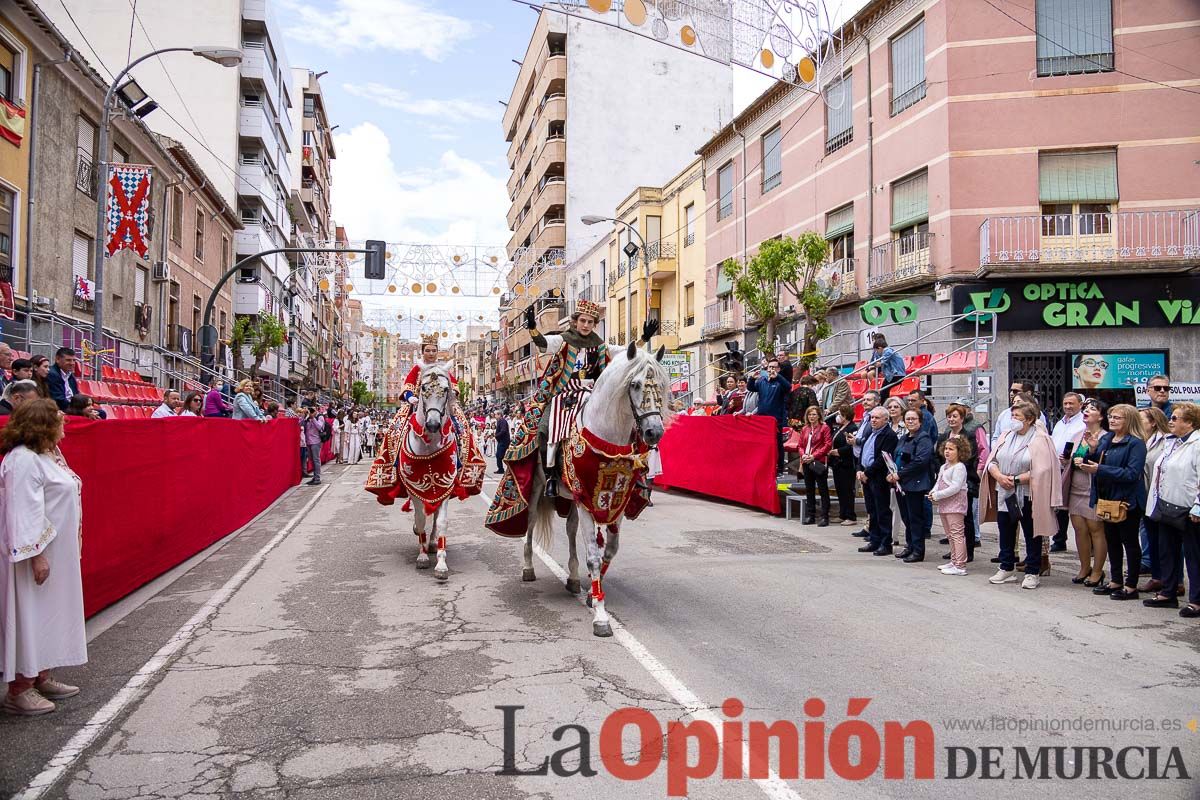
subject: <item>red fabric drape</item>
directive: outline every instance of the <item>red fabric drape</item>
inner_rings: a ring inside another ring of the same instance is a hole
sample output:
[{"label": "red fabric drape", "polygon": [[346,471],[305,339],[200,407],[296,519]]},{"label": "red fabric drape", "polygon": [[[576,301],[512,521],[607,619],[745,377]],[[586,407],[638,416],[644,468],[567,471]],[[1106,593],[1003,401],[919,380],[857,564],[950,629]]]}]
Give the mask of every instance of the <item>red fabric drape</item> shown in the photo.
[{"label": "red fabric drape", "polygon": [[83,580],[86,615],[91,615],[128,594],[247,523],[299,480],[298,421],[283,418],[266,423],[201,418],[83,421],[70,418],[61,449],[69,464],[83,482]]},{"label": "red fabric drape", "polygon": [[780,511],[776,481],[776,426],[773,418],[762,416],[694,416],[680,415],[669,427],[659,447],[663,472],[654,480],[658,486],[680,488],[760,508],[774,514]]}]

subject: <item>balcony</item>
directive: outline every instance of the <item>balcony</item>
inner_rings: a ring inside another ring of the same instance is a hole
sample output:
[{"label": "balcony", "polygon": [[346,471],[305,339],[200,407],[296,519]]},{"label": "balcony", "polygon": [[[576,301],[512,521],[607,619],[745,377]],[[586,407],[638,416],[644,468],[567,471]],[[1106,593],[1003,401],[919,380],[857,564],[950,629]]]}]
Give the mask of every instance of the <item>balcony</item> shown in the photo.
[{"label": "balcony", "polygon": [[873,293],[877,291],[894,291],[927,283],[933,280],[935,273],[930,250],[933,234],[926,231],[897,238],[872,249],[867,288]]},{"label": "balcony", "polygon": [[856,277],[857,259],[851,258],[841,258],[833,261],[822,269],[822,273],[827,274],[832,284],[836,286],[839,291],[833,304],[856,301],[861,299]]},{"label": "balcony", "polygon": [[677,248],[673,242],[666,242],[661,240],[647,244],[646,253],[646,259],[649,263],[649,271],[651,280],[664,280],[674,275],[676,271]]},{"label": "balcony", "polygon": [[1075,214],[1037,215],[987,218],[980,226],[980,275],[997,272],[1034,274],[1067,270],[1083,266],[1114,270],[1145,267],[1182,270],[1194,268],[1200,260],[1200,209],[1184,209]]},{"label": "balcony", "polygon": [[92,154],[80,149],[77,153],[76,176],[76,188],[91,198],[95,200],[95,191],[96,169]]},{"label": "balcony", "polygon": [[239,116],[239,137],[246,139],[256,139],[262,142],[264,146],[271,150],[275,148],[277,138],[267,111],[261,101],[248,101],[242,100]]},{"label": "balcony", "polygon": [[723,310],[721,301],[704,306],[704,323],[701,330],[701,336],[706,339],[713,338],[740,330],[743,326],[744,317],[742,307],[734,304],[729,308]]}]

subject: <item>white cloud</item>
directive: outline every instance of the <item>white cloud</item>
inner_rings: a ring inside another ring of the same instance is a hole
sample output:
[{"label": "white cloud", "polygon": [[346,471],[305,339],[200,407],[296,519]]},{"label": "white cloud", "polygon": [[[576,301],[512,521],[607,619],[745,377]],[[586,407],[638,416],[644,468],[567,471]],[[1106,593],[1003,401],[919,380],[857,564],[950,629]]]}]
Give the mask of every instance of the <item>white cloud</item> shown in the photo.
[{"label": "white cloud", "polygon": [[368,100],[386,108],[398,110],[412,115],[442,118],[461,118],[477,120],[492,121],[500,118],[499,105],[494,106],[463,99],[429,99],[413,98],[408,92],[376,82],[370,82],[364,85],[344,83],[343,88],[348,94]]},{"label": "white cloud", "polygon": [[509,204],[505,178],[489,173],[482,165],[446,149],[435,167],[400,171],[392,158],[390,141],[381,129],[372,123],[364,123],[335,138],[338,157],[333,163],[334,216],[353,239],[380,238],[395,242],[504,246],[510,237],[506,217]]},{"label": "white cloud", "polygon": [[283,0],[281,6],[289,12],[286,17],[291,23],[284,28],[287,35],[299,41],[338,51],[379,49],[419,53],[432,61],[442,61],[451,56],[458,44],[477,35],[486,27],[475,21],[459,18],[430,7],[422,0],[334,0],[333,9],[322,8],[305,0]]}]

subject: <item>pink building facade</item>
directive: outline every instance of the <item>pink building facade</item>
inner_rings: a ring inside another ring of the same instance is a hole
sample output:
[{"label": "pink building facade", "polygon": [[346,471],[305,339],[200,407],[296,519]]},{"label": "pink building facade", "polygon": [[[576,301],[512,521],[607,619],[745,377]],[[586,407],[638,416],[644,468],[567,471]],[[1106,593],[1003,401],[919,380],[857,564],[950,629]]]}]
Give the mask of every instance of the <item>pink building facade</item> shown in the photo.
[{"label": "pink building facade", "polygon": [[[983,0],[885,0],[870,4],[845,26],[844,76],[823,77],[826,101],[799,87],[776,84],[706,145],[708,297],[720,297],[704,311],[710,353],[728,338],[754,340],[717,271],[722,260],[752,255],[762,240],[812,230],[829,238],[844,291],[831,319],[835,331],[853,332],[823,344],[822,359],[846,367],[863,356],[861,330],[881,328],[894,345],[910,341],[979,303],[996,312],[998,340],[990,347],[995,382],[1028,376],[1046,403],[1078,385],[1077,361],[1109,365],[1100,385],[1112,399],[1134,399],[1134,384],[1158,363],[1171,369],[1175,381],[1197,381],[1200,338],[1184,300],[1200,298],[1200,230],[1200,5],[1192,0],[1040,0],[1029,7]],[[956,333],[970,336],[975,327],[958,323]],[[941,349],[913,344],[907,353]]]}]

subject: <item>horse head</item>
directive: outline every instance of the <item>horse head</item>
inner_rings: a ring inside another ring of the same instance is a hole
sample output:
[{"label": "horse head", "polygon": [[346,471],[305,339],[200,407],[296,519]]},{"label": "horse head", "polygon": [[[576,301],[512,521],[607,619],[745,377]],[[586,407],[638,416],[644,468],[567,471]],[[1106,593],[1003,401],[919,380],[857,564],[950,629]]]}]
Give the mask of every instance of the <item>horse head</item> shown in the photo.
[{"label": "horse head", "polygon": [[429,365],[422,370],[418,388],[418,406],[415,412],[420,423],[422,437],[428,441],[429,431],[440,431],[443,438],[448,434],[451,423],[451,407],[453,396],[448,370],[443,365]]},{"label": "horse head", "polygon": [[615,435],[620,428],[635,430],[637,435],[647,446],[654,447],[661,441],[671,414],[669,406],[670,377],[661,363],[666,348],[661,348],[654,354],[639,349],[632,342],[625,351],[618,353],[598,379],[589,405],[607,409],[605,428],[612,429],[608,440],[620,443],[623,439]]}]

